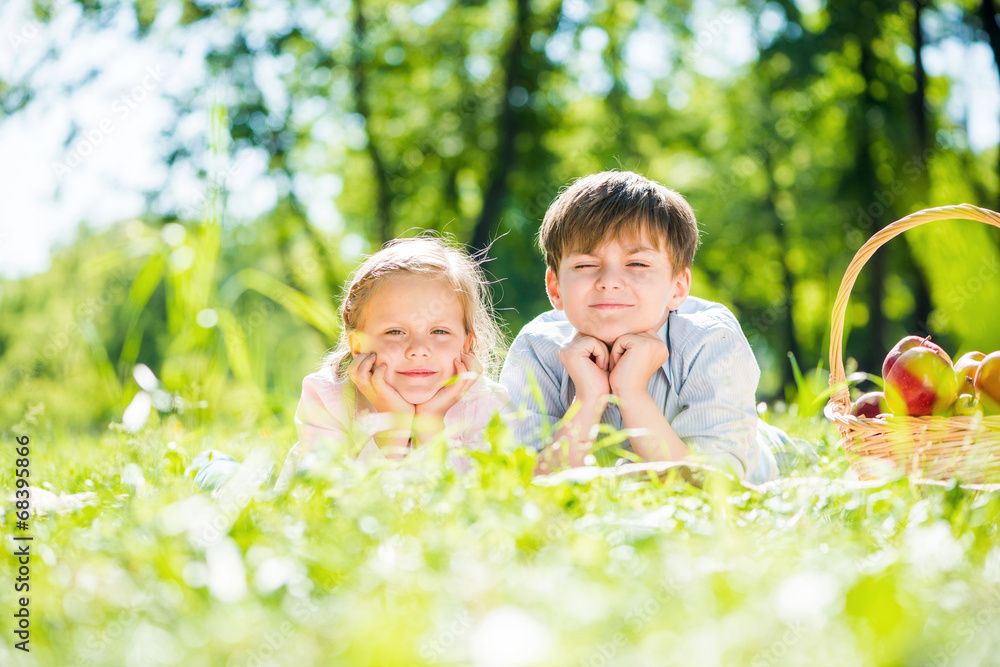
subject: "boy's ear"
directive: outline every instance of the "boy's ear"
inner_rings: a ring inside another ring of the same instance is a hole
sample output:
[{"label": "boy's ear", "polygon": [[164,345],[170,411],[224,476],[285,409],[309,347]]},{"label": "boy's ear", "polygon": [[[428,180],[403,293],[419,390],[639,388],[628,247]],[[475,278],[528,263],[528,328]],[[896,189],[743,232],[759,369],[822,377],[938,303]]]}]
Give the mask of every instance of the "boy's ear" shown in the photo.
[{"label": "boy's ear", "polygon": [[671,311],[677,310],[683,303],[689,295],[691,286],[692,276],[690,266],[674,276],[674,282],[672,294],[668,301],[667,309]]},{"label": "boy's ear", "polygon": [[563,310],[563,301],[559,290],[558,277],[551,267],[547,267],[545,275],[546,289],[550,302],[555,310]]},{"label": "boy's ear", "polygon": [[463,346],[463,352],[467,354],[470,353],[473,344],[475,340],[475,335],[472,333],[468,333],[466,337]]}]

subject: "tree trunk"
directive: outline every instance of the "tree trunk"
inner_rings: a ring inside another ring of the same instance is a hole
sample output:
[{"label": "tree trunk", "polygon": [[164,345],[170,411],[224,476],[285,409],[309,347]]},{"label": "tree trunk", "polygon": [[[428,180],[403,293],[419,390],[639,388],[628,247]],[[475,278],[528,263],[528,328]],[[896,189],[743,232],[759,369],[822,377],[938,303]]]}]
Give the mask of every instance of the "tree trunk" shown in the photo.
[{"label": "tree trunk", "polygon": [[[797,336],[794,319],[794,296],[795,280],[792,272],[788,269],[787,262],[783,260],[782,267],[784,294],[784,309],[783,328],[787,351],[794,356],[798,363],[802,364],[802,355],[797,343]],[[783,253],[783,258],[787,257],[790,247],[784,224],[780,219],[776,218],[777,223],[776,234]],[[794,376],[791,365],[781,359],[782,377],[782,387],[788,386],[794,382]]]},{"label": "tree trunk", "polygon": [[[914,58],[914,76],[916,84],[916,88],[911,98],[912,111],[914,119],[916,140],[916,152],[922,157],[928,146],[928,137],[926,103],[926,74],[923,63],[922,52],[924,41],[921,24],[921,18],[924,7],[924,0],[911,0],[914,10],[914,17],[912,27]],[[925,169],[921,173],[921,181],[925,182],[929,180]]]},{"label": "tree trunk", "polygon": [[[916,185],[920,192],[920,201],[926,205],[930,204],[929,148],[931,144],[928,128],[926,93],[926,76],[922,56],[924,41],[921,23],[921,18],[924,7],[924,0],[911,0],[914,10],[914,18],[912,28],[914,56],[914,74],[916,88],[911,98],[915,137],[914,147],[917,164],[923,165],[918,177]],[[914,298],[915,302],[914,315],[919,326],[926,330],[932,307],[931,299],[926,278],[921,268],[916,262],[911,249],[910,258],[916,283],[914,287]]]},{"label": "tree trunk", "polygon": [[620,166],[625,169],[641,171],[643,167],[639,161],[641,155],[637,149],[631,135],[631,123],[623,121],[630,116],[625,107],[628,96],[624,82],[625,71],[626,67],[625,62],[623,38],[617,33],[624,33],[625,41],[632,33],[635,25],[629,25],[608,29],[610,60],[607,64],[612,74],[613,85],[605,99],[605,104],[609,110],[608,118],[614,121],[614,127],[609,129],[610,136],[601,138],[607,141],[613,141],[612,151]]},{"label": "tree trunk", "polygon": [[[878,179],[870,151],[873,139],[867,113],[876,106],[869,88],[875,79],[874,70],[875,59],[865,35],[859,35],[861,54],[859,69],[865,83],[858,116],[859,129],[855,156],[857,182],[861,184],[866,200],[862,202],[862,208],[871,212],[876,193],[866,188],[878,187]],[[887,248],[882,248],[871,257],[866,266],[868,281],[867,303],[869,312],[867,344],[862,349],[859,361],[862,369],[880,369],[885,347],[886,323],[882,305],[884,298],[884,285]],[[874,222],[873,229],[865,230],[869,236],[894,218],[889,206],[885,206],[881,215],[873,215]]]},{"label": "tree trunk", "polygon": [[[993,0],[982,0],[979,9],[979,16],[982,22],[984,30],[987,34],[990,46],[992,50],[997,68],[998,77],[1000,74],[1000,25],[998,25],[997,16]],[[999,177],[1000,175],[1000,150],[998,150],[998,156],[997,171]],[[1000,195],[998,193],[997,208],[1000,209]]]},{"label": "tree trunk", "polygon": [[288,196],[290,205],[304,233],[310,240],[317,253],[319,264],[319,269],[322,273],[326,294],[337,294],[341,288],[342,282],[334,272],[335,261],[331,256],[325,240],[316,228],[309,222],[305,208],[292,191]]},{"label": "tree trunk", "polygon": [[[785,225],[778,214],[775,198],[779,192],[773,177],[774,171],[770,152],[762,149],[761,152],[768,175],[769,191],[766,201],[770,216],[775,222],[774,232],[781,249],[782,280],[784,289],[783,304],[784,314],[781,321],[786,351],[792,355],[801,366],[803,362],[801,352],[798,346],[794,318],[794,297],[795,279],[787,264],[787,257],[790,250],[790,243]],[[781,387],[787,387],[794,383],[795,379],[791,364],[785,359],[780,359],[781,375]]]},{"label": "tree trunk", "polygon": [[530,16],[529,0],[516,0],[515,22],[510,44],[505,59],[505,81],[500,102],[502,107],[498,117],[498,145],[494,164],[483,199],[481,213],[473,231],[472,248],[479,250],[486,248],[497,227],[504,200],[508,191],[507,180],[514,164],[516,151],[515,142],[519,129],[518,112],[510,102],[511,91],[520,84],[520,72],[528,38],[527,24]]},{"label": "tree trunk", "polygon": [[350,68],[354,86],[357,113],[365,119],[368,140],[367,147],[376,183],[376,208],[375,219],[380,241],[384,243],[392,238],[391,209],[392,197],[388,174],[372,128],[372,114],[366,98],[367,78],[364,65],[365,57],[365,42],[367,35],[367,28],[361,0],[353,0],[354,16],[352,58]]}]

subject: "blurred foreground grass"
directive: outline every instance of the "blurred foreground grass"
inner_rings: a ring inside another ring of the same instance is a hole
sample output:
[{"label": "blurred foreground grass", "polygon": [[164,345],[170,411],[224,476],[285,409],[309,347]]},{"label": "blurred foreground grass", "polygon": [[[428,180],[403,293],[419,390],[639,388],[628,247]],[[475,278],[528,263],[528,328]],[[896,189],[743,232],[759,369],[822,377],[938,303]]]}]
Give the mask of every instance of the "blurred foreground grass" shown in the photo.
[{"label": "blurred foreground grass", "polygon": [[[478,456],[469,474],[457,475],[433,460],[365,469],[347,461],[333,462],[276,495],[251,474],[280,463],[294,435],[291,429],[230,434],[187,430],[172,416],[133,435],[112,428],[101,437],[69,438],[19,425],[32,439],[32,482],[58,494],[93,493],[85,505],[31,518],[31,655],[15,650],[9,629],[0,648],[2,665],[588,665],[1000,665],[1000,550],[996,533],[1000,495],[893,480],[868,486],[851,481],[831,428],[818,419],[783,416],[775,420],[792,434],[818,443],[822,460],[761,493],[711,474],[700,489],[676,479],[604,479],[543,485],[531,480],[532,457],[503,450]],[[214,495],[199,491],[183,471],[194,456],[212,447],[249,461],[240,477]],[[5,493],[12,489],[13,447],[4,447],[0,477]],[[10,563],[0,573],[6,600],[14,594]],[[8,510],[6,534],[17,534]]]}]

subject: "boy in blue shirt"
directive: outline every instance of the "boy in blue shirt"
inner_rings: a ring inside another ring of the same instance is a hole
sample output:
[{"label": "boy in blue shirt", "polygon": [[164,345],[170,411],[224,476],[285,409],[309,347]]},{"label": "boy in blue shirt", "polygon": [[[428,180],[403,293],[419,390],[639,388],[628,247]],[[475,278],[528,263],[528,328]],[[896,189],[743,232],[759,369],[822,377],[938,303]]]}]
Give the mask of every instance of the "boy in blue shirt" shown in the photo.
[{"label": "boy in blue shirt", "polygon": [[[777,477],[777,465],[767,442],[788,437],[758,420],[754,397],[761,372],[738,322],[726,306],[690,296],[691,266],[700,235],[694,213],[682,195],[632,172],[604,172],[578,179],[556,199],[544,216],[539,241],[546,258],[545,287],[554,310],[541,314],[521,330],[512,345],[500,377],[515,407],[525,407],[528,415],[514,427],[518,442],[540,449],[539,473],[562,465],[581,466],[592,452],[599,422],[627,430],[630,439],[623,444],[645,461],[700,460],[734,471],[741,478],[758,483]],[[546,443],[543,433],[570,412],[571,416]],[[541,396],[539,406],[531,379]]]}]

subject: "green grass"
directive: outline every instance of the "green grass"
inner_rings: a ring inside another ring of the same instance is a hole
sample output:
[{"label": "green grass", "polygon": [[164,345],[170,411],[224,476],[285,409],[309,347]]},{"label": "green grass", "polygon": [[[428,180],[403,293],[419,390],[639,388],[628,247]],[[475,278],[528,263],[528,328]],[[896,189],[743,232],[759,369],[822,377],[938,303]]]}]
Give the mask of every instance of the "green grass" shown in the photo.
[{"label": "green grass", "polygon": [[[971,665],[1000,663],[1000,548],[997,544],[998,495],[891,480],[875,485],[852,484],[831,428],[819,420],[780,415],[776,420],[791,433],[817,443],[822,459],[761,494],[720,475],[708,475],[701,489],[677,479],[619,479],[545,486],[532,483],[532,456],[503,449],[476,455],[471,472],[459,476],[432,460],[368,468],[334,459],[281,494],[236,481],[214,496],[198,490],[184,471],[191,458],[208,447],[277,466],[295,435],[290,428],[238,434],[185,430],[173,416],[134,435],[111,429],[99,437],[68,438],[31,424],[18,427],[32,437],[32,481],[57,493],[95,492],[94,505],[31,519],[31,654],[14,650],[9,628],[0,649],[0,665],[529,665]],[[4,448],[0,480],[6,495],[12,487],[13,445]],[[0,573],[5,602],[14,600],[11,560]],[[17,534],[11,511],[6,512],[6,534]]]}]

